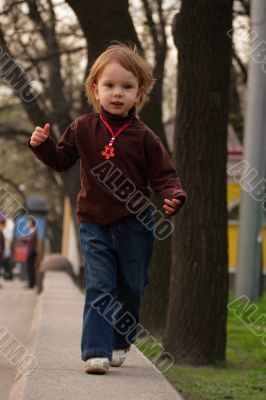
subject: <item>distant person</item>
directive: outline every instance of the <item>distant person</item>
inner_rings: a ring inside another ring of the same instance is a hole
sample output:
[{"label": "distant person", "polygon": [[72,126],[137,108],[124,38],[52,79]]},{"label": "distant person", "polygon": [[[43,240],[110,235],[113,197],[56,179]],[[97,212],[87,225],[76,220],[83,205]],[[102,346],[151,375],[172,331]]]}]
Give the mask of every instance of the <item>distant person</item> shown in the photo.
[{"label": "distant person", "polygon": [[34,288],[36,283],[36,261],[38,252],[37,249],[38,244],[37,227],[36,219],[32,217],[30,217],[27,222],[27,226],[30,233],[28,240],[27,258],[26,262],[26,266],[28,281],[28,287],[30,288]]},{"label": "distant person", "polygon": [[7,280],[12,280],[13,278],[13,273],[12,252],[12,245],[13,235],[14,225],[11,219],[6,219],[6,225],[3,231],[5,239],[5,248],[3,261],[4,271],[4,278]]},{"label": "distant person", "polygon": [[[5,249],[5,239],[3,231],[6,225],[6,219],[3,213],[1,211],[0,213],[0,276],[2,275],[4,270],[3,265]],[[1,283],[0,286],[1,287],[2,287]]]},{"label": "distant person", "polygon": [[[131,345],[136,339],[136,330],[140,315],[140,309],[144,288],[148,282],[148,268],[152,254],[154,238],[155,210],[149,199],[153,192],[164,200],[164,209],[166,216],[174,216],[187,198],[173,164],[159,137],[138,118],[137,113],[147,100],[147,95],[153,85],[152,67],[134,50],[122,44],[109,46],[95,61],[86,80],[86,91],[90,102],[97,112],[82,115],[69,125],[57,145],[49,135],[49,123],[43,127],[36,127],[28,143],[29,147],[44,164],[57,171],[66,171],[80,159],[81,171],[81,190],[78,197],[77,212],[79,223],[81,247],[86,261],[86,295],[83,319],[83,328],[81,344],[81,357],[85,361],[84,370],[90,373],[106,373],[110,365],[118,367],[124,362]],[[110,306],[106,315],[102,315],[94,306],[104,298],[108,300],[118,300],[123,307],[116,311],[115,320]],[[129,334],[120,330],[118,321],[124,314],[129,312],[135,323]],[[162,216],[169,227],[169,221]]]}]

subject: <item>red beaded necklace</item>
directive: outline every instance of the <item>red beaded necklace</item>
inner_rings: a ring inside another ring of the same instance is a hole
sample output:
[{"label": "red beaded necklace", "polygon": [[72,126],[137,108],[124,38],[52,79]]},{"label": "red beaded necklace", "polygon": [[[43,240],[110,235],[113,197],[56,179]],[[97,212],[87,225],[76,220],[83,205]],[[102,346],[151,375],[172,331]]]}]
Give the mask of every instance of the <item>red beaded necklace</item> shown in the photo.
[{"label": "red beaded necklace", "polygon": [[115,133],[113,131],[111,127],[108,123],[102,116],[100,113],[99,115],[102,121],[111,134],[112,136],[112,138],[110,140],[108,145],[105,145],[104,149],[105,150],[101,151],[101,155],[107,160],[111,159],[110,158],[115,156],[115,154],[113,144],[115,140],[116,137],[121,133],[128,127],[129,127],[132,122],[132,120],[125,124]]}]

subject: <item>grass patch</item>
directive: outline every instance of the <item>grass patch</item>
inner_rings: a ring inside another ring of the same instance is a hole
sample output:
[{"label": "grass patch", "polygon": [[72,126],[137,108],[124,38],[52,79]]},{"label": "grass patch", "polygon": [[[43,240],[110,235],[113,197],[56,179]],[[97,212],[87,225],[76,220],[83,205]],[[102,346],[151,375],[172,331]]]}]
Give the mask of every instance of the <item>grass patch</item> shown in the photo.
[{"label": "grass patch", "polygon": [[[231,310],[228,316],[228,321],[227,330],[228,334],[227,343],[227,358],[226,362],[214,367],[199,367],[181,366],[175,365],[167,371],[164,375],[180,393],[185,400],[217,400],[221,399],[242,400],[266,400],[266,345],[264,345],[261,337],[256,336]],[[252,323],[260,316],[266,313],[266,295],[263,299],[251,304],[257,304],[258,309],[252,316],[249,312],[243,313],[247,323]],[[147,356],[151,359],[160,352],[160,348],[161,343],[155,346],[148,342],[140,347],[140,339],[134,344]],[[254,328],[260,329],[266,335],[265,318],[260,321],[261,325],[255,324]],[[266,343],[266,336],[264,342]],[[152,353],[150,350],[152,346]]]}]

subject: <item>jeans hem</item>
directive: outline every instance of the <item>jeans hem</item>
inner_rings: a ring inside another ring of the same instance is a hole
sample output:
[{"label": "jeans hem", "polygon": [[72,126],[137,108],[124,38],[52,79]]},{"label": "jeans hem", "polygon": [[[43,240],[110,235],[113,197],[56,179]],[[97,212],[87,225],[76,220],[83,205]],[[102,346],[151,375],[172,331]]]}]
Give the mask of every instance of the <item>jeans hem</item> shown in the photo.
[{"label": "jeans hem", "polygon": [[103,349],[99,348],[92,348],[88,350],[85,350],[87,351],[82,353],[82,360],[85,361],[86,361],[90,358],[99,357],[107,357],[111,362],[112,357],[112,353]]}]

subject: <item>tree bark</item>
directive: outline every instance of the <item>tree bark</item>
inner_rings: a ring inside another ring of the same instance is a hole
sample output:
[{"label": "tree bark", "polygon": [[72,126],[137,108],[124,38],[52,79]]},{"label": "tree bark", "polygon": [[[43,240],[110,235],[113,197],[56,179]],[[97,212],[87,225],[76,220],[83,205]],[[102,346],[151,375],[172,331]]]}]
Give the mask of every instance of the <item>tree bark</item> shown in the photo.
[{"label": "tree bark", "polygon": [[174,153],[181,178],[188,193],[188,203],[176,218],[176,228],[172,236],[172,257],[169,303],[164,341],[165,348],[172,354],[176,362],[197,365],[211,364],[225,359],[228,282],[227,259],[227,224],[226,191],[227,134],[231,53],[231,42],[227,32],[231,29],[232,19],[232,0],[206,0],[199,2],[184,0],[174,24],[174,37],[178,50],[178,90],[175,143]]},{"label": "tree bark", "polygon": [[153,254],[150,266],[150,284],[146,287],[141,310],[141,323],[145,328],[149,330],[152,335],[161,339],[163,335],[166,321],[166,311],[168,306],[169,294],[170,264],[171,266],[171,242],[169,237],[163,241],[155,241]]},{"label": "tree bark", "polygon": [[237,85],[237,74],[234,66],[232,62],[231,67],[231,72],[230,93],[230,100],[229,104],[230,110],[230,122],[232,125],[241,144],[242,142],[243,144],[243,126],[244,120],[242,111],[241,106],[240,96],[239,95]]}]

